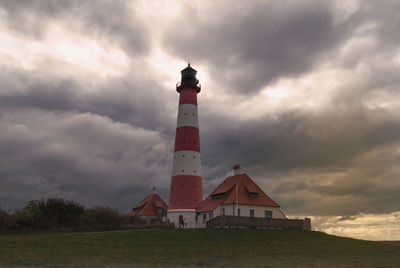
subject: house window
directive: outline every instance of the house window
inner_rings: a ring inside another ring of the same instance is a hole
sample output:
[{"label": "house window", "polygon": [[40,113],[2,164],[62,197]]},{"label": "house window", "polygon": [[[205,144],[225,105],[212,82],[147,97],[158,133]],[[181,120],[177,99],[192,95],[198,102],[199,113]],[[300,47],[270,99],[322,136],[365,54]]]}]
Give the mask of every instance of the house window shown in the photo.
[{"label": "house window", "polygon": [[206,220],[206,218],[207,214],[203,214],[203,222],[207,221]]},{"label": "house window", "polygon": [[265,211],[265,218],[272,218],[272,211],[266,210]]},{"label": "house window", "polygon": [[250,209],[250,217],[254,217],[254,210],[252,209]]},{"label": "house window", "polygon": [[237,209],[237,213],[239,217],[240,215],[240,209]]},{"label": "house window", "polygon": [[225,208],[223,208],[223,215],[225,215]]},{"label": "house window", "polygon": [[164,209],[161,207],[157,207],[157,213],[159,214],[163,214],[164,213]]}]

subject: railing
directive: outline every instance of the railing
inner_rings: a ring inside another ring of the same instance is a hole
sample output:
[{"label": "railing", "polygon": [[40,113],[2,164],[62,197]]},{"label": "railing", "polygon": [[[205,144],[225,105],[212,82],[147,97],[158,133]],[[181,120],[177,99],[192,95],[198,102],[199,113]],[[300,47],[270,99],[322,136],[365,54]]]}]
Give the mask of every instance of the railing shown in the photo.
[{"label": "railing", "polygon": [[285,219],[263,218],[248,217],[232,216],[219,216],[207,221],[206,226],[207,228],[218,227],[243,227],[260,228],[283,229],[292,229],[311,230],[311,221],[309,218],[301,219]]},{"label": "railing", "polygon": [[[193,86],[199,88],[201,91],[201,84],[196,84],[198,85],[187,85],[189,86]],[[177,89],[181,86],[181,82],[178,82],[176,85],[176,89]]]}]

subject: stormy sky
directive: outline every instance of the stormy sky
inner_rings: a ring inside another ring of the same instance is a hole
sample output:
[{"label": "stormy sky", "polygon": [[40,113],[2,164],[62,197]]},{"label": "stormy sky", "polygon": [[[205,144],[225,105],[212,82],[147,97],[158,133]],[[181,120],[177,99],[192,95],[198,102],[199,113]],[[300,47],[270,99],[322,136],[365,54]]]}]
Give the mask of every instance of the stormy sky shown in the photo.
[{"label": "stormy sky", "polygon": [[170,179],[178,100],[175,84],[180,80],[180,72],[189,60],[197,71],[202,90],[198,97],[204,193],[208,195],[231,171],[236,163],[274,199],[288,216],[312,217],[315,229],[335,234],[367,239],[400,239],[400,18],[400,2],[395,0],[369,1],[322,1],[316,0],[286,1],[165,1],[0,0],[0,206],[7,210],[19,209],[29,200],[56,196],[76,201],[88,206],[108,206],[125,213],[156,186],[159,194],[167,201]]}]

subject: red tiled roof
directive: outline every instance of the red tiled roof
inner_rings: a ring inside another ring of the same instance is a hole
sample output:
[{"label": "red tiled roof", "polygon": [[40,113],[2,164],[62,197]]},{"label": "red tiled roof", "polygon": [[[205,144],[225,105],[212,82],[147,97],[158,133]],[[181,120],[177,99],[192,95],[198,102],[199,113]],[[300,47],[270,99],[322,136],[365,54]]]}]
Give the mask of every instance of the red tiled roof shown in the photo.
[{"label": "red tiled roof", "polygon": [[156,194],[151,194],[147,196],[132,209],[133,210],[127,214],[130,215],[135,215],[152,216],[156,216],[160,214],[158,213],[157,212],[157,208],[162,208],[165,212],[168,208],[168,207],[164,201]]},{"label": "red tiled roof", "polygon": [[255,205],[275,207],[279,207],[279,205],[275,202],[246,174],[241,174],[226,178],[207,198],[198,205],[197,210],[199,212],[212,211],[220,205],[227,204],[237,203],[245,205]]}]

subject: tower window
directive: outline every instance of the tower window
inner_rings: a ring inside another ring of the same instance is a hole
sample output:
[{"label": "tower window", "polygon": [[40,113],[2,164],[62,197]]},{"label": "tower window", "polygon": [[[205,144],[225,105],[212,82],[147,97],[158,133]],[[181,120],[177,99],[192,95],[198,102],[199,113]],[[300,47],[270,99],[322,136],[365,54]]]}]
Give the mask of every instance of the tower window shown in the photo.
[{"label": "tower window", "polygon": [[188,113],[184,113],[185,117],[187,114]]},{"label": "tower window", "polygon": [[195,116],[194,112],[193,114],[192,112],[192,116]]},{"label": "tower window", "polygon": [[194,173],[196,173],[196,170],[194,170]]},{"label": "tower window", "polygon": [[195,154],[194,156],[193,154],[193,158],[196,158]]},{"label": "tower window", "polygon": [[181,171],[184,172],[184,170]]},{"label": "tower window", "polygon": [[183,157],[185,157],[184,153],[182,156]]}]

